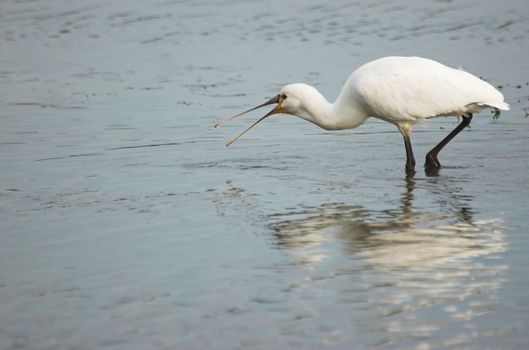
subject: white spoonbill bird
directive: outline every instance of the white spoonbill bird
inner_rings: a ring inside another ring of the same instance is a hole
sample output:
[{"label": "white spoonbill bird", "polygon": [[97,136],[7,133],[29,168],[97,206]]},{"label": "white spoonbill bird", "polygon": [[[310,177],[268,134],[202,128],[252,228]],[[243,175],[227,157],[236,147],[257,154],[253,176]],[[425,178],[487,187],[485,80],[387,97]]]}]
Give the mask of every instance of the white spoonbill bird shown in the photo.
[{"label": "white spoonbill bird", "polygon": [[371,116],[395,125],[403,136],[407,159],[406,170],[409,175],[414,173],[415,161],[410,139],[414,123],[441,116],[462,116],[462,121],[452,132],[427,153],[425,167],[427,171],[435,171],[441,167],[437,157],[442,148],[470,123],[473,114],[486,107],[509,110],[509,105],[505,103],[503,95],[490,84],[469,73],[459,69],[454,69],[430,59],[415,57],[385,57],[366,63],[354,71],[347,80],[335,102],[330,104],[314,87],[301,83],[289,84],[281,89],[278,94],[263,104],[218,122],[215,127],[226,121],[267,105],[276,104],[273,109],[227,143],[226,147],[230,145],[258,123],[272,115],[282,113],[294,115],[313,123],[327,130],[337,130],[355,128],[362,124]]}]

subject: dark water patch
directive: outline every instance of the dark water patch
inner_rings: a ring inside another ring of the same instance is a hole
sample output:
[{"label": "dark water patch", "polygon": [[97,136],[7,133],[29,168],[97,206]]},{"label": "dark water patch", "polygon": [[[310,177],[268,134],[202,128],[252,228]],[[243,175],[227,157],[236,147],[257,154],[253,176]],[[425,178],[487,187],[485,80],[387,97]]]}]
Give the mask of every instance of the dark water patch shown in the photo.
[{"label": "dark water patch", "polygon": [[87,78],[106,81],[111,82],[122,82],[126,81],[120,76],[122,75],[116,72],[104,71],[98,71],[93,68],[88,68],[85,72],[79,73],[75,73],[71,75],[72,77],[81,78]]},{"label": "dark water patch", "polygon": [[[200,106],[204,104],[196,102],[192,102],[181,100],[180,100],[176,102],[177,105],[182,106],[188,107],[191,106]],[[244,96],[244,94],[240,94],[237,96]]]},{"label": "dark water patch", "polygon": [[139,87],[140,90],[148,91],[155,90],[160,90],[164,88],[160,86],[147,86],[145,87]]},{"label": "dark water patch", "polygon": [[40,22],[49,20],[53,20],[59,18],[73,16],[77,16],[84,13],[88,11],[94,10],[98,8],[98,6],[90,5],[92,6],[86,6],[71,10],[55,11],[50,12],[47,8],[25,8],[8,12],[6,16],[5,14],[3,20],[7,23],[11,22],[30,21]]},{"label": "dark water patch", "polygon": [[19,141],[14,141],[12,142],[0,142],[0,145],[20,145],[27,144],[27,142]]},{"label": "dark water patch", "polygon": [[136,130],[137,128],[129,126],[130,125],[124,124],[111,124],[106,126],[105,130]]},{"label": "dark water patch", "polygon": [[[200,169],[221,168],[228,169],[251,170],[255,170],[264,169],[269,170],[284,171],[288,169],[289,162],[283,162],[279,164],[270,159],[262,160],[264,159],[243,159],[239,158],[237,159],[225,159],[217,161],[213,161],[193,163],[188,163],[182,164],[182,168],[193,169]],[[267,162],[264,164],[262,163]]]},{"label": "dark water patch", "polygon": [[175,146],[179,146],[185,144],[191,143],[195,143],[194,141],[191,141],[187,142],[170,142],[166,143],[146,144],[142,145],[124,146],[111,148],[105,149],[109,151],[116,150],[134,149],[141,148],[158,147]]},{"label": "dark water patch", "polygon": [[75,154],[63,156],[52,157],[37,159],[34,161],[43,161],[58,160],[72,158],[83,157],[87,157],[105,155],[102,153],[82,153],[80,154]]},{"label": "dark water patch", "polygon": [[121,22],[116,24],[116,23],[112,24],[112,26],[126,26],[132,24],[136,24],[142,22],[146,22],[155,20],[166,19],[172,17],[172,14],[168,13],[164,14],[155,14],[138,16],[133,18],[129,18],[121,20]]},{"label": "dark water patch", "polygon": [[71,106],[57,105],[48,103],[38,102],[16,102],[14,103],[10,103],[10,105],[17,106],[26,106],[33,107],[48,108],[64,110],[68,110],[72,109],[75,110],[79,110],[86,109],[85,107],[77,106]]},{"label": "dark water patch", "polygon": [[183,86],[187,88],[188,88],[192,91],[205,91],[210,89],[214,89],[225,86],[229,85],[230,84],[226,82],[222,82],[218,83],[201,83],[187,84]]},{"label": "dark water patch", "polygon": [[162,35],[149,38],[145,39],[140,42],[142,44],[150,44],[162,41],[168,38],[173,38],[171,37],[177,36],[181,34],[180,31],[171,31],[166,33],[165,33]]},{"label": "dark water patch", "polygon": [[12,132],[9,134],[18,135],[30,135],[39,134],[39,132],[34,130],[28,130],[26,131],[18,131]]},{"label": "dark water patch", "polygon": [[507,21],[496,28],[498,30],[500,30],[505,29],[509,27],[515,23],[514,21],[509,20]]}]

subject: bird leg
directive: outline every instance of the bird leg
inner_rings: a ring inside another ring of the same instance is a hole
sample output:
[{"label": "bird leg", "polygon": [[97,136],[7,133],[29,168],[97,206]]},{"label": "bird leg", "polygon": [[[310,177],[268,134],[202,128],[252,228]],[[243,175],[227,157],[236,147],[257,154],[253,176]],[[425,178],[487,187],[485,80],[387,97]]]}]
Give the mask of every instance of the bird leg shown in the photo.
[{"label": "bird leg", "polygon": [[412,126],[407,124],[397,125],[397,126],[402,135],[403,135],[406,152],[406,172],[407,176],[413,176],[415,173],[415,159],[413,153],[410,137],[412,130]]},{"label": "bird leg", "polygon": [[466,127],[470,124],[473,116],[471,113],[462,115],[462,120],[460,124],[448,135],[433,148],[428,152],[426,156],[425,167],[427,171],[438,170],[441,166],[441,165],[437,157],[439,152],[459,133]]},{"label": "bird leg", "polygon": [[404,140],[406,152],[406,175],[411,176],[415,174],[415,160],[412,149],[411,142],[409,135],[403,133]]},{"label": "bird leg", "polygon": [[413,153],[410,137],[412,130],[412,125],[404,124],[396,125],[403,136],[406,152],[406,173],[408,177],[412,177],[415,173],[415,159]]}]

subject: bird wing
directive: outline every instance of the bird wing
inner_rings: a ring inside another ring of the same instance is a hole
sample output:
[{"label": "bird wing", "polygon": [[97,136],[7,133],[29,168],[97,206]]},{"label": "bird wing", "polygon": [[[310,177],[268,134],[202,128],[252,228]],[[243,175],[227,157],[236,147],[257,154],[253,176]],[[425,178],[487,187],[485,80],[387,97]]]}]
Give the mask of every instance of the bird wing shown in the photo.
[{"label": "bird wing", "polygon": [[503,99],[503,95],[491,85],[471,74],[464,71],[451,68],[431,60],[415,57],[390,57],[371,62],[361,67],[352,74],[350,81],[355,92],[360,98],[367,110],[374,116],[391,122],[408,121],[444,115],[457,115],[478,110],[483,106],[487,105],[503,109],[508,108]]}]

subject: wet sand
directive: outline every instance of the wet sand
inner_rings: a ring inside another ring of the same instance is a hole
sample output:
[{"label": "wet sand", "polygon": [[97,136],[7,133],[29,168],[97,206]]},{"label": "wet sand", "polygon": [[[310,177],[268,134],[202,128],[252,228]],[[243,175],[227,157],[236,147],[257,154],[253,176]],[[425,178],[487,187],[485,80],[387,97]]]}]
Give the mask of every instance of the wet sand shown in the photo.
[{"label": "wet sand", "polygon": [[[123,1],[62,2],[57,0],[13,1],[0,1],[0,349],[274,349],[517,349],[529,347],[528,261],[529,201],[529,85],[527,51],[529,44],[529,8],[525,1],[349,2],[274,2],[270,3],[167,1],[133,4]],[[348,75],[362,63],[386,55],[419,55],[470,71],[500,88],[513,108],[496,119],[487,110],[474,117],[471,127],[456,138],[439,156],[444,166],[437,177],[426,176],[420,167],[425,153],[457,124],[456,118],[441,118],[415,128],[412,140],[419,165],[415,178],[406,180],[401,134],[392,126],[373,119],[355,130],[327,132],[294,117],[282,116],[268,120],[228,149],[223,144],[261,115],[260,111],[213,130],[216,120],[264,101],[286,83],[303,82],[315,85],[329,100],[334,99]]]}]

